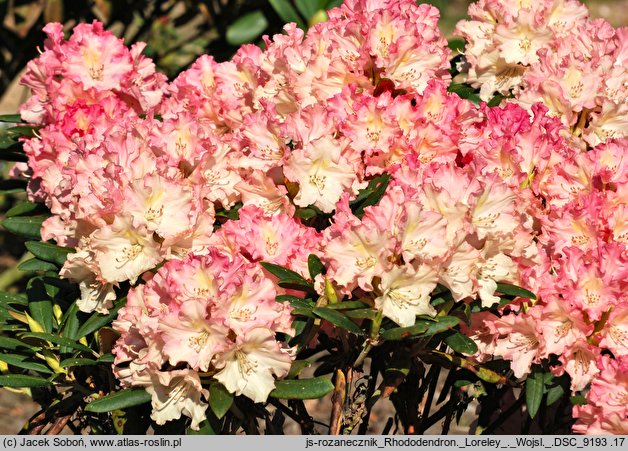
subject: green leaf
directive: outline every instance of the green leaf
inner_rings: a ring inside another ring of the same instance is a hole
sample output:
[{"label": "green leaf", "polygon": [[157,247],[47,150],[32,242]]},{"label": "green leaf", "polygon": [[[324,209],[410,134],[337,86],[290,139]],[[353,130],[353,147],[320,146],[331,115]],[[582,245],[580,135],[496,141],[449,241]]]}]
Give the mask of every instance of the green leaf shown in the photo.
[{"label": "green leaf", "polygon": [[287,376],[285,376],[289,379],[293,379],[297,377],[304,369],[310,367],[311,365],[310,361],[304,360],[296,360],[292,362],[291,367]]},{"label": "green leaf", "polygon": [[105,354],[99,357],[97,360],[98,363],[113,363],[115,358],[112,353],[107,353],[109,354]]},{"label": "green leaf", "polygon": [[313,16],[320,10],[324,9],[324,5],[320,1],[316,0],[295,0],[295,3],[299,11],[306,19],[310,19]]},{"label": "green leaf", "polygon": [[193,430],[189,427],[186,431],[186,435],[217,435],[215,430],[213,428],[209,420],[208,421],[207,419],[202,421],[199,425],[199,430],[197,431]]},{"label": "green leaf", "polygon": [[8,337],[0,336],[0,349],[3,349],[15,351],[21,351],[25,350],[32,351],[37,351],[41,349],[40,347],[33,346],[20,340]]},{"label": "green leaf", "polygon": [[557,386],[549,388],[547,391],[547,395],[546,406],[550,406],[560,399],[561,399],[565,392],[562,386],[558,385]]},{"label": "green leaf", "polygon": [[544,392],[544,377],[543,373],[533,373],[526,379],[526,402],[529,414],[531,418],[535,417],[540,407]]},{"label": "green leaf", "polygon": [[5,216],[7,217],[20,216],[25,214],[30,213],[42,208],[42,204],[35,203],[28,201],[24,201],[14,206],[6,212]]},{"label": "green leaf", "polygon": [[497,283],[496,291],[503,294],[517,297],[521,297],[533,300],[537,300],[535,294],[528,290],[514,285],[503,283]]},{"label": "green leaf", "polygon": [[123,298],[117,302],[113,308],[109,309],[109,313],[104,315],[103,314],[95,313],[88,319],[83,324],[78,330],[76,334],[76,338],[82,338],[92,333],[111,322],[117,317],[117,313],[120,308],[126,304],[126,298]]},{"label": "green leaf", "polygon": [[65,337],[61,337],[57,335],[47,333],[29,332],[21,334],[21,338],[34,338],[43,340],[48,341],[52,343],[65,346],[81,351],[87,352],[93,355],[93,351],[88,347],[76,342],[73,340]]},{"label": "green leaf", "polygon": [[[75,340],[81,337],[78,337],[77,332],[80,326],[80,322],[78,305],[74,302],[67,310],[63,316],[60,323],[59,328],[61,331],[60,335],[69,339]],[[71,352],[71,348],[64,346],[60,346],[60,353],[65,354]]]},{"label": "green leaf", "polygon": [[6,363],[19,368],[36,371],[41,373],[52,374],[53,371],[45,365],[39,363],[26,360],[28,357],[26,356],[10,354],[0,354],[0,360]]},{"label": "green leaf", "polygon": [[326,307],[318,307],[311,310],[314,314],[338,327],[359,335],[363,335],[364,333],[362,329],[345,315],[342,313],[335,310],[324,308]]},{"label": "green leaf", "polygon": [[501,94],[497,94],[486,104],[490,107],[497,107],[505,97],[505,96]]},{"label": "green leaf", "polygon": [[478,350],[477,344],[471,339],[462,333],[457,332],[452,335],[446,338],[445,341],[450,348],[455,351],[464,354],[471,355],[475,354]]},{"label": "green leaf", "polygon": [[350,202],[350,205],[355,216],[361,219],[364,214],[364,208],[370,206],[376,205],[380,201],[384,194],[391,178],[390,174],[383,173],[370,181],[366,188],[360,191],[356,199]]},{"label": "green leaf", "polygon": [[32,318],[42,326],[45,332],[51,333],[53,329],[53,310],[52,303],[46,292],[45,285],[43,281],[39,276],[28,281],[26,292],[29,302],[28,306],[30,315]]},{"label": "green leaf", "polygon": [[19,137],[34,137],[36,132],[39,128],[39,126],[22,125],[11,127],[5,130],[7,133],[15,135]]},{"label": "green leaf", "polygon": [[54,271],[58,271],[59,269],[55,264],[35,258],[31,258],[20,263],[17,267],[20,271],[29,272]]},{"label": "green leaf", "polygon": [[481,100],[475,89],[469,85],[460,83],[461,84],[453,83],[448,87],[448,92],[457,94],[460,98],[469,100],[470,101],[477,105]]},{"label": "green leaf", "polygon": [[575,395],[570,397],[570,401],[572,405],[579,405],[581,406],[586,404],[587,403],[586,399],[583,395],[579,394],[580,395]]},{"label": "green leaf", "polygon": [[400,340],[414,336],[422,334],[427,330],[428,326],[427,322],[422,321],[420,322],[416,322],[413,326],[392,328],[381,333],[381,337],[386,340],[391,341],[395,341]]},{"label": "green leaf", "polygon": [[108,395],[92,402],[88,404],[85,408],[86,411],[97,413],[103,413],[135,406],[147,403],[151,401],[151,395],[143,389],[126,389]]},{"label": "green leaf", "polygon": [[278,265],[265,262],[259,262],[264,268],[279,279],[278,283],[280,287],[289,288],[309,292],[314,292],[313,284],[307,281],[299,274],[291,270]]},{"label": "green leaf", "polygon": [[319,274],[324,273],[325,267],[317,255],[311,253],[308,257],[308,269],[312,280]]},{"label": "green leaf", "polygon": [[28,304],[28,298],[23,294],[16,294],[4,292],[0,292],[0,305],[8,305],[10,304],[24,306]]},{"label": "green leaf", "polygon": [[32,376],[24,375],[0,375],[0,386],[5,387],[23,388],[24,387],[41,387],[46,386],[51,384],[51,382],[44,378]]},{"label": "green leaf", "polygon": [[66,260],[68,255],[76,251],[72,248],[63,247],[48,243],[37,241],[27,241],[25,244],[26,248],[35,256],[44,261],[53,263],[62,267]]},{"label": "green leaf", "polygon": [[42,223],[48,218],[45,216],[29,216],[25,217],[13,217],[7,218],[0,223],[6,230],[14,234],[32,239],[41,239],[40,231]]},{"label": "green leaf", "polygon": [[464,51],[465,43],[464,39],[460,38],[453,38],[448,40],[448,47],[454,52],[454,56],[458,51]]},{"label": "green leaf", "polygon": [[233,402],[233,396],[221,383],[215,382],[209,386],[209,404],[212,410],[218,419],[221,419],[229,410]]},{"label": "green leaf", "polygon": [[328,378],[324,376],[314,378],[294,380],[284,380],[276,381],[275,388],[270,394],[271,397],[282,399],[297,399],[301,400],[310,399],[317,399],[325,396],[333,390],[334,386]]},{"label": "green leaf", "polygon": [[256,10],[241,17],[228,27],[226,33],[226,39],[229,44],[236,46],[243,44],[252,42],[261,35],[264,30],[268,27],[268,22],[262,11]]},{"label": "green leaf", "polygon": [[96,365],[101,363],[95,360],[84,358],[69,358],[61,361],[59,365],[63,368],[71,367],[84,366]]},{"label": "green leaf", "polygon": [[296,216],[302,219],[307,220],[311,219],[317,216],[318,212],[312,208],[308,207],[304,208],[298,208],[295,213],[295,217]]},{"label": "green leaf", "polygon": [[282,20],[284,22],[288,23],[295,22],[300,29],[306,30],[307,28],[299,15],[288,0],[269,0],[269,2],[277,14]]},{"label": "green leaf", "polygon": [[457,317],[449,316],[443,316],[439,317],[436,317],[434,321],[429,322],[427,329],[424,334],[424,336],[428,336],[435,335],[439,333],[450,329],[456,326],[460,323],[461,319]]},{"label": "green leaf", "polygon": [[324,307],[328,309],[339,310],[345,310],[364,309],[368,305],[360,301],[345,301],[334,304],[330,304]]},{"label": "green leaf", "polygon": [[11,123],[20,123],[22,122],[20,114],[3,114],[5,115],[0,115],[0,122]]},{"label": "green leaf", "polygon": [[[353,318],[359,318],[374,319],[377,315],[376,311],[371,308],[366,308],[362,309],[348,310],[343,313],[348,317]],[[335,307],[336,305],[332,306]]]}]

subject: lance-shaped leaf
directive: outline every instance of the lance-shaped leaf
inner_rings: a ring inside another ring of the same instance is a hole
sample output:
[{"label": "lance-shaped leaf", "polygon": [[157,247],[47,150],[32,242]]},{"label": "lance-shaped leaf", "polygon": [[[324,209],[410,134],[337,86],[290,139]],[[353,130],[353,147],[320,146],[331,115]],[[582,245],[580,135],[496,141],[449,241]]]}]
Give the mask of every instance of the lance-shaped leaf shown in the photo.
[{"label": "lance-shaped leaf", "polygon": [[275,388],[270,394],[271,397],[282,399],[298,399],[302,400],[309,399],[317,399],[325,396],[333,390],[334,386],[330,380],[324,376],[314,378],[293,380],[284,380],[276,381]]},{"label": "lance-shaped leaf", "polygon": [[363,335],[364,333],[362,329],[345,315],[341,312],[323,307],[318,307],[311,310],[317,316],[321,318],[326,320],[336,326],[346,330],[359,335]]},{"label": "lance-shaped leaf", "polygon": [[497,283],[496,292],[511,296],[527,298],[528,299],[536,300],[535,294],[528,290],[514,285],[503,283]]},{"label": "lance-shaped leaf", "polygon": [[313,284],[307,281],[299,274],[291,270],[278,265],[265,262],[260,262],[264,269],[265,269],[278,278],[278,285],[281,287],[293,289],[308,292],[314,292]]},{"label": "lance-shaped leaf", "polygon": [[44,378],[34,376],[22,375],[0,375],[0,387],[12,387],[16,388],[33,387],[41,387],[46,386],[51,384],[51,382]]},{"label": "lance-shaped leaf", "polygon": [[241,17],[228,27],[226,33],[226,39],[229,44],[236,46],[243,44],[252,42],[261,35],[264,30],[268,27],[268,22],[262,11],[256,10]]},{"label": "lance-shaped leaf", "polygon": [[48,218],[44,216],[27,216],[23,217],[19,216],[20,217],[13,217],[7,218],[0,223],[6,230],[14,234],[27,238],[40,240],[41,238],[40,231],[43,221]]},{"label": "lance-shaped leaf", "polygon": [[210,385],[209,390],[209,405],[212,410],[218,419],[221,419],[228,411],[233,403],[233,396],[222,384],[215,382]]},{"label": "lance-shaped leaf", "polygon": [[445,341],[450,348],[455,351],[464,354],[468,354],[470,355],[475,354],[478,350],[477,344],[471,339],[462,333],[457,332],[445,339]]},{"label": "lance-shaped leaf", "polygon": [[108,395],[92,402],[88,404],[85,408],[86,411],[97,413],[103,413],[135,406],[147,403],[151,401],[151,395],[143,389],[126,389]]},{"label": "lance-shaped leaf", "polygon": [[26,248],[34,255],[41,260],[53,263],[61,267],[65,262],[68,255],[76,251],[72,248],[63,247],[48,243],[36,241],[29,241],[25,243]]}]

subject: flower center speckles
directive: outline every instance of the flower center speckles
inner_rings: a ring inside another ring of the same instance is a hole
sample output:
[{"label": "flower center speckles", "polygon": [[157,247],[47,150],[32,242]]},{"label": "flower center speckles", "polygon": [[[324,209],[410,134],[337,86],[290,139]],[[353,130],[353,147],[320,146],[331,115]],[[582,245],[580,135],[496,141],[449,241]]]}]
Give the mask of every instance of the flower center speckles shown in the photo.
[{"label": "flower center speckles", "polygon": [[235,320],[242,321],[249,321],[254,318],[254,314],[257,312],[257,307],[253,306],[246,306],[239,309],[235,310],[230,313],[230,317]]},{"label": "flower center speckles", "polygon": [[268,237],[265,241],[265,247],[267,254],[272,256],[276,254],[278,248],[278,244],[276,241],[272,240]]},{"label": "flower center speckles", "polygon": [[309,183],[315,186],[318,190],[318,191],[322,193],[324,191],[326,182],[326,176],[316,175],[310,175],[309,178]]},{"label": "flower center speckles", "polygon": [[367,129],[366,136],[368,141],[372,143],[376,143],[379,141],[380,135],[381,132],[379,130],[375,130],[368,128]]},{"label": "flower center speckles", "polygon": [[527,52],[531,47],[531,42],[528,38],[524,38],[519,42],[519,46],[522,51]]},{"label": "flower center speckles", "polygon": [[117,262],[123,265],[128,262],[133,260],[142,252],[143,246],[137,243],[130,246],[125,246],[122,250],[122,256],[115,259]]},{"label": "flower center speckles", "polygon": [[490,213],[485,215],[479,216],[475,222],[478,226],[488,227],[492,227],[493,226],[500,215],[500,213],[496,212],[492,213]]},{"label": "flower center speckles", "polygon": [[165,207],[161,206],[158,208],[154,208],[152,207],[148,208],[145,214],[145,217],[147,221],[154,221],[162,217],[164,208]]},{"label": "flower center speckles", "polygon": [[169,405],[174,404],[186,399],[190,388],[183,378],[175,383],[175,385],[167,392],[168,399],[162,406],[158,407],[153,407],[153,409],[159,411],[167,409]]},{"label": "flower center speckles", "polygon": [[624,232],[616,236],[616,241],[626,243],[628,243],[628,232]]},{"label": "flower center speckles", "polygon": [[419,238],[421,239],[415,239],[410,241],[409,243],[412,248],[420,250],[421,249],[427,244],[427,239],[423,238]]},{"label": "flower center speckles", "polygon": [[208,185],[216,186],[220,186],[227,185],[227,181],[222,181],[222,179],[221,175],[217,172],[211,170],[207,170],[203,172],[203,174],[205,180]]},{"label": "flower center speckles", "polygon": [[104,66],[103,64],[99,65],[92,64],[88,69],[89,74],[92,79],[96,81],[102,81],[103,79]]},{"label": "flower center speckles", "polygon": [[260,149],[260,155],[262,159],[271,160],[279,160],[284,157],[284,153],[282,149],[274,149],[269,146],[266,146]]},{"label": "flower center speckles", "polygon": [[555,328],[554,333],[555,339],[556,337],[556,342],[563,338],[569,333],[572,328],[572,325],[570,321],[566,321],[568,322],[563,323]]},{"label": "flower center speckles", "polygon": [[260,204],[260,206],[266,215],[268,215],[273,214],[279,210],[282,204],[282,202],[281,197],[280,199],[270,200],[264,201],[264,202]]},{"label": "flower center speckles", "polygon": [[580,80],[578,82],[571,85],[570,88],[569,94],[571,98],[575,98],[579,97],[582,93],[583,89],[583,84]]},{"label": "flower center speckles", "polygon": [[179,136],[176,141],[175,143],[175,147],[176,151],[179,155],[184,155],[186,151],[187,147],[187,143],[184,142],[182,137]]},{"label": "flower center speckles", "polygon": [[377,260],[372,256],[368,256],[370,257],[362,257],[356,258],[356,266],[361,269],[364,270],[372,267],[376,265]]},{"label": "flower center speckles", "polygon": [[616,326],[611,326],[609,332],[610,337],[618,344],[628,349],[628,331],[621,329]]},{"label": "flower center speckles", "polygon": [[600,295],[587,289],[585,292],[586,293],[584,299],[585,303],[589,305],[597,305],[600,301]]},{"label": "flower center speckles", "polygon": [[586,244],[589,242],[589,238],[584,235],[574,235],[570,238],[573,245],[580,246]]},{"label": "flower center speckles", "polygon": [[188,342],[188,346],[196,352],[200,352],[201,350],[206,344],[209,338],[209,333],[205,330],[200,333],[194,336],[189,338]]},{"label": "flower center speckles", "polygon": [[235,356],[237,360],[240,373],[244,376],[247,376],[257,368],[257,363],[252,361],[248,359],[245,353],[239,350],[235,351]]}]

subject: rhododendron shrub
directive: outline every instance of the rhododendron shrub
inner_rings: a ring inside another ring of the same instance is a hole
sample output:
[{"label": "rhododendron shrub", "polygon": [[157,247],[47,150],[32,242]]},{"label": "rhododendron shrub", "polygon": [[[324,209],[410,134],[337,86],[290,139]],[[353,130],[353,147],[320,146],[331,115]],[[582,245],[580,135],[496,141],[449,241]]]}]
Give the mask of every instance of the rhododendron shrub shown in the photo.
[{"label": "rhododendron shrub", "polygon": [[[335,434],[368,431],[371,410],[379,398],[391,398],[404,433],[421,433],[443,419],[443,433],[474,399],[480,403],[478,427],[494,432],[508,416],[493,417],[498,408],[512,412],[522,405],[543,432],[626,433],[626,380],[621,377],[628,351],[627,164],[625,160],[625,31],[589,18],[585,7],[573,1],[522,4],[503,0],[477,2],[456,31],[467,40],[463,58],[453,56],[437,26],[438,10],[409,0],[349,0],[306,32],[289,23],[280,35],[264,38],[265,48],[244,44],[229,61],[219,62],[205,54],[169,83],[142,54],[142,43],[129,48],[97,22],[78,25],[65,40],[61,24],[48,24],[42,54],[30,63],[22,81],[33,93],[20,112],[24,126],[9,129],[22,140],[8,144],[15,182],[25,181],[30,201],[8,212],[5,228],[37,240],[26,244],[35,257],[21,266],[34,273],[25,295],[2,293],[6,330],[15,335],[0,345],[19,353],[0,360],[1,385],[47,391],[52,418],[81,430],[129,433],[146,431],[259,432],[259,419],[268,433],[280,433],[286,416],[299,424],[302,433],[320,432],[302,400],[333,395],[323,432]],[[439,396],[434,397],[440,372],[448,374]],[[526,389],[509,408],[517,386]],[[57,400],[78,412],[59,411]],[[547,407],[557,418],[536,414]],[[485,102],[474,104],[474,88]],[[110,422],[104,430],[94,419]]]}]

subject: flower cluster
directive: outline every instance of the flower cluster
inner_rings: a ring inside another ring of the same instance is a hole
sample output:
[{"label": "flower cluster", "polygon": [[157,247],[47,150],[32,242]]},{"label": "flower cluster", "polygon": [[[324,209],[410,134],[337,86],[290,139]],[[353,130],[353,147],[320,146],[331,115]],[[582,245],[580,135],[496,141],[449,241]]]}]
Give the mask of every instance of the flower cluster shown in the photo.
[{"label": "flower cluster", "polygon": [[628,110],[626,103],[628,75],[625,69],[628,45],[628,28],[616,29],[602,19],[589,20],[587,8],[575,0],[546,0],[535,2],[523,2],[512,0],[481,0],[469,6],[470,21],[461,21],[457,26],[457,34],[466,39],[465,57],[468,82],[480,88],[481,99],[488,101],[495,92],[507,95],[514,94],[515,102],[527,108],[538,102],[544,103],[574,134],[593,146],[612,138],[626,137]]},{"label": "flower cluster", "polygon": [[[467,41],[468,82],[480,87],[482,98],[515,89],[516,101],[498,107],[478,106],[447,91],[451,54],[437,27],[437,9],[408,0],[348,0],[305,34],[293,24],[266,42],[265,51],[254,45],[243,45],[230,61],[219,63],[204,55],[169,84],[141,54],[141,43],[130,49],[96,23],[78,26],[66,41],[59,24],[49,24],[44,52],[29,64],[24,80],[34,95],[22,108],[23,118],[41,126],[37,137],[24,142],[29,164],[14,171],[28,177],[30,198],[45,203],[54,215],[43,224],[42,237],[73,248],[60,274],[80,285],[79,309],[106,313],[122,290],[130,289],[113,327],[121,334],[115,348],[115,373],[123,385],[144,387],[152,395],[153,419],[160,424],[186,414],[195,429],[205,417],[209,384],[219,382],[230,392],[262,403],[289,369],[295,354],[275,334],[293,335],[290,306],[275,302],[276,295],[288,293],[259,262],[283,266],[309,279],[308,256],[315,253],[327,268],[313,282],[322,299],[334,292],[344,299],[359,299],[400,326],[411,326],[418,316],[436,316],[431,294],[448,289],[455,303],[476,303],[468,333],[478,344],[480,361],[498,356],[511,361],[515,377],[524,377],[534,363],[553,359],[553,374],[571,376],[573,393],[590,386],[586,406],[574,408],[578,431],[625,431],[625,381],[607,397],[608,384],[626,365],[628,324],[627,179],[623,133],[625,33],[586,18],[586,9],[573,1],[545,2],[523,9],[506,0],[486,0],[470,7],[471,21],[458,26]],[[519,298],[509,306],[497,306],[499,282],[527,287],[539,295],[533,304]],[[363,192],[386,189],[376,205],[360,206]],[[557,82],[533,84],[544,76]],[[572,32],[582,40],[569,44]]]}]

